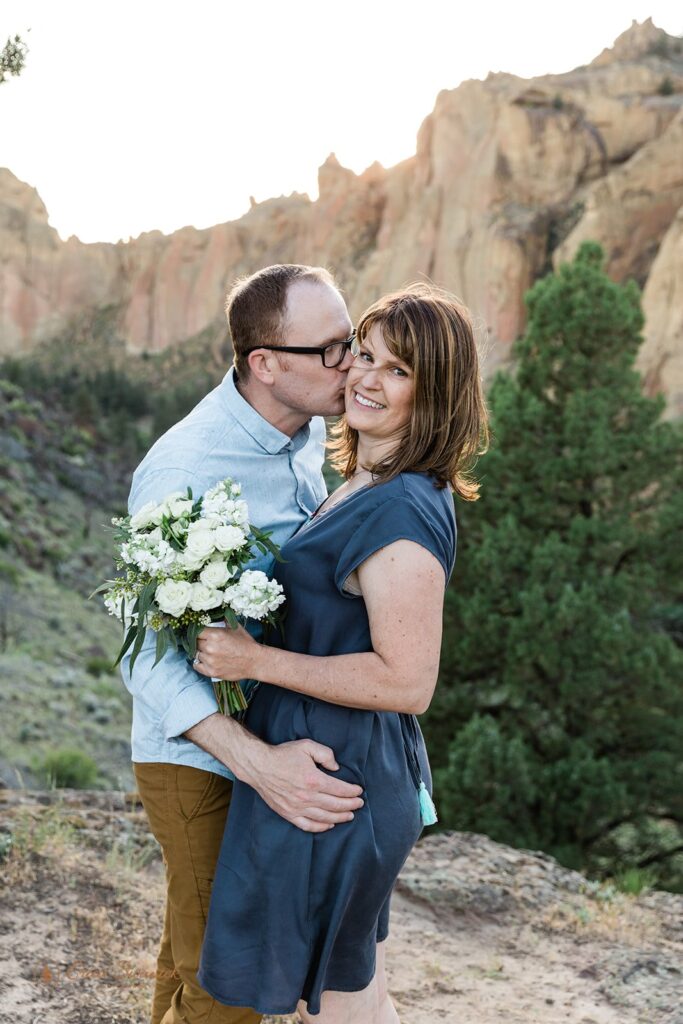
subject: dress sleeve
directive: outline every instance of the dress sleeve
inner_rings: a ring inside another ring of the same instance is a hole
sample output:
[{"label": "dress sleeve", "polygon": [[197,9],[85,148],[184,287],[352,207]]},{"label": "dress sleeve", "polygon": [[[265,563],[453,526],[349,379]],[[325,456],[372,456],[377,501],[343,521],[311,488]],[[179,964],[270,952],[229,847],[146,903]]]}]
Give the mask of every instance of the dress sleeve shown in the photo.
[{"label": "dress sleeve", "polygon": [[335,586],[346,598],[355,596],[343,588],[349,575],[374,553],[394,542],[403,539],[412,541],[422,546],[436,557],[445,572],[445,582],[450,578],[455,555],[455,528],[446,522],[445,517],[443,522],[424,511],[409,497],[397,496],[386,500],[361,521],[342,551],[335,572]]}]

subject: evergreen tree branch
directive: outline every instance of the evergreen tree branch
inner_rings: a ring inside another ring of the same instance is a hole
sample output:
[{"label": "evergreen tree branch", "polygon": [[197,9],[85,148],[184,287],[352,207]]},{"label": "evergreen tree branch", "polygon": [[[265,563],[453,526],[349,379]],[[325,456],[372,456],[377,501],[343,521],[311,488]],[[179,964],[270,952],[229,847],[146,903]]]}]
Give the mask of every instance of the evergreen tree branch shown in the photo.
[{"label": "evergreen tree branch", "polygon": [[648,856],[639,860],[636,865],[640,868],[644,868],[656,863],[663,861],[679,853],[683,853],[683,842],[677,846],[671,849],[651,854]]}]

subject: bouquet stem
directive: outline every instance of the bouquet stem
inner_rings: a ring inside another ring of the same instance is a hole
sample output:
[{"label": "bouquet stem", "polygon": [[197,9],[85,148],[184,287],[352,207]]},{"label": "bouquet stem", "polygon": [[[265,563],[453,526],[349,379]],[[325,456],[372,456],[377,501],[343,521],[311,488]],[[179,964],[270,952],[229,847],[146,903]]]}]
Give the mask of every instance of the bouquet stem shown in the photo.
[{"label": "bouquet stem", "polygon": [[214,691],[220,712],[225,715],[229,716],[247,709],[248,705],[242,690],[238,682],[225,680],[213,680]]}]

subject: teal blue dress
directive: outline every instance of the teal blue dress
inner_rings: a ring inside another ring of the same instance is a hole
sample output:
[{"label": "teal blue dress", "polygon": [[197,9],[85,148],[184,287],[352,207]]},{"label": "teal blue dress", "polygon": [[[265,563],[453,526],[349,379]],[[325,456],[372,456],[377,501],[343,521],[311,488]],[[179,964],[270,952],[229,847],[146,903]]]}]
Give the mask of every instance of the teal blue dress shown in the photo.
[{"label": "teal blue dress", "polygon": [[[423,828],[417,791],[422,780],[431,791],[431,775],[422,735],[414,715],[349,708],[263,683],[255,694],[246,719],[247,728],[271,745],[309,737],[332,748],[341,769],[331,775],[363,787],[364,805],[351,822],[317,834],[302,831],[273,812],[252,788],[236,780],[214,881],[198,979],[206,991],[226,1005],[251,1007],[263,1014],[289,1014],[303,998],[311,1014],[319,1013],[322,991],[361,991],[375,974],[376,944],[388,936],[390,896],[398,874]],[[373,553],[400,538],[414,541],[429,550],[439,561],[448,580],[455,559],[456,531],[452,495],[424,474],[403,473],[387,483],[363,487],[328,510],[315,516],[285,545],[275,575],[283,585],[287,600],[284,638],[271,637],[269,643],[294,651],[322,657],[373,650],[365,602],[343,589],[348,576]]]}]

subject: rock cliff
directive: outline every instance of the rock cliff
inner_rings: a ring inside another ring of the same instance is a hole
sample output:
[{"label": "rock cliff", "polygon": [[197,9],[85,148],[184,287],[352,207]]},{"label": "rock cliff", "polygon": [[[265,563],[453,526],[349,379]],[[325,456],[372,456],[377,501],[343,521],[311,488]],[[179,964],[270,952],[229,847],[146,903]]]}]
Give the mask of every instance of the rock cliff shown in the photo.
[{"label": "rock cliff", "polygon": [[233,278],[275,261],[324,263],[338,274],[354,316],[379,294],[425,276],[462,296],[490,338],[486,375],[509,360],[510,344],[524,327],[523,293],[537,277],[573,253],[582,239],[593,238],[605,247],[610,273],[619,280],[634,276],[645,289],[646,339],[640,358],[647,388],[665,392],[671,415],[683,413],[683,374],[680,351],[683,305],[670,300],[683,292],[680,216],[683,194],[683,43],[648,22],[635,23],[591,64],[569,72],[526,80],[507,74],[495,74],[441,93],[418,133],[416,155],[389,170],[375,164],[358,176],[330,156],[319,171],[319,199],[296,194],[255,204],[243,218],[202,231],[187,227],[167,236],[153,231],[127,243],[86,245],[74,238],[61,242],[36,191],[0,170],[0,353],[23,353],[103,305],[117,308],[119,331],[131,351],[154,351],[177,344],[222,321],[223,297]]}]

